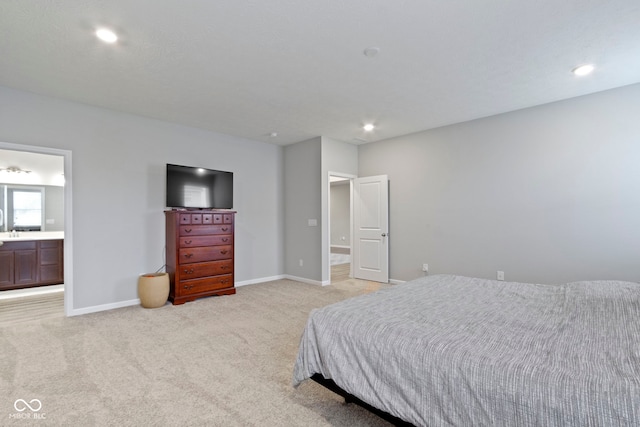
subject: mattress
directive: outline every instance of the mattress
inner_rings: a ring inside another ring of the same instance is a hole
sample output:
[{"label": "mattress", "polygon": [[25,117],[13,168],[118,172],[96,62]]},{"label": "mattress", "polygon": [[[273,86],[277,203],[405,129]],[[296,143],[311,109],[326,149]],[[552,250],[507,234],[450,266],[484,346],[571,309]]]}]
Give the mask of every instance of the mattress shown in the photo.
[{"label": "mattress", "polygon": [[294,387],[317,373],[335,382],[342,389],[377,408],[416,425],[559,426],[640,426],[640,284],[616,281],[575,282],[559,285],[524,284],[448,275],[436,275],[422,278],[373,293],[353,298],[312,311],[302,336],[293,375]]}]

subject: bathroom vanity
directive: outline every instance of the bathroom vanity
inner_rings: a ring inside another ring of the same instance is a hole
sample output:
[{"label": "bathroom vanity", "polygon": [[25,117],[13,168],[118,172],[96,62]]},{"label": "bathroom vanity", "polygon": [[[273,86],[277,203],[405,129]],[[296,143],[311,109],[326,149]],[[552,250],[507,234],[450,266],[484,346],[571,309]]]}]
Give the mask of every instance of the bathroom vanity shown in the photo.
[{"label": "bathroom vanity", "polygon": [[62,284],[64,280],[63,269],[63,254],[64,232],[20,232],[16,233],[0,233],[0,291],[4,290],[17,289],[56,284]]}]

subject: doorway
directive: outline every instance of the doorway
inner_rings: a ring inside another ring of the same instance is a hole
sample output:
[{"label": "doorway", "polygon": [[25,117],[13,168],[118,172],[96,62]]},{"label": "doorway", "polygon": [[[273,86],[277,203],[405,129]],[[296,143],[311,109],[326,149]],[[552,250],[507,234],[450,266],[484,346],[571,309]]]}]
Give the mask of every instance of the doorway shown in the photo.
[{"label": "doorway", "polygon": [[352,176],[332,173],[329,176],[329,252],[330,282],[333,283],[344,281],[352,277],[352,224]]},{"label": "doorway", "polygon": [[[3,226],[0,224],[0,235],[9,240],[7,225],[19,234],[36,231],[47,233],[62,233],[64,241],[63,249],[64,269],[62,284],[57,285],[2,291],[3,299],[29,297],[54,293],[63,294],[61,311],[67,316],[72,315],[73,288],[72,283],[73,270],[71,220],[72,207],[71,194],[71,151],[65,150],[0,142],[0,179],[0,183],[5,185],[3,205]],[[32,190],[38,187],[41,197],[31,197],[31,201],[40,200],[40,204],[18,212],[12,201],[17,200],[13,195],[20,190]],[[19,217],[30,224],[23,233],[16,229],[27,227],[17,225],[15,220]],[[11,225],[5,220],[10,212]]]}]

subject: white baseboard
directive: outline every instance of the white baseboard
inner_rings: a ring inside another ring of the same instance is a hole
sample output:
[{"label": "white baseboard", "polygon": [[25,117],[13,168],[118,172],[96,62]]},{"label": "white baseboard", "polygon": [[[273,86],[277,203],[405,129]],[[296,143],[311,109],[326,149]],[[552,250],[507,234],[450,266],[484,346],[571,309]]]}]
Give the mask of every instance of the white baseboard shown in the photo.
[{"label": "white baseboard", "polygon": [[255,279],[248,280],[235,283],[235,287],[263,283],[277,280],[286,279],[297,281],[309,284],[323,286],[330,285],[330,281],[324,281],[324,282],[296,276],[290,275],[280,275]]},{"label": "white baseboard", "polygon": [[288,278],[284,275],[276,275],[278,276],[265,277],[256,279],[252,279],[244,281],[239,282],[235,282],[234,286],[237,287],[267,282],[271,281],[280,280],[286,278]]},{"label": "white baseboard", "polygon": [[301,282],[309,284],[323,286],[330,285],[330,281],[320,281],[289,275],[284,275],[284,278]]},{"label": "white baseboard", "polygon": [[[319,281],[295,276],[289,275],[278,275],[276,276],[266,277],[238,282],[235,283],[235,287],[250,285],[284,279],[288,279],[314,285],[323,286],[330,285],[330,281]],[[130,300],[114,303],[100,305],[71,310],[68,317],[93,313],[131,306],[137,305],[141,304],[139,299]],[[395,285],[405,283],[405,281],[391,279],[390,283]]]},{"label": "white baseboard", "polygon": [[331,244],[330,247],[332,248],[336,247],[334,248],[351,249],[351,246],[349,245],[337,245]]},{"label": "white baseboard", "polygon": [[79,309],[73,309],[67,316],[72,316],[81,315],[103,311],[126,307],[140,304],[140,299],[131,300],[114,303],[100,305],[87,307]]}]

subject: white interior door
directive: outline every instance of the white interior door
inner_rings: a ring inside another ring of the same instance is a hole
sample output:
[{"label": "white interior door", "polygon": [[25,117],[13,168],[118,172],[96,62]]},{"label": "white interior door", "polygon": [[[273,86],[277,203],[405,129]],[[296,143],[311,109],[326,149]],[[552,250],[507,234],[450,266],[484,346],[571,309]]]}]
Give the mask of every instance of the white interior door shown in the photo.
[{"label": "white interior door", "polygon": [[354,179],[354,207],[353,212],[354,218],[353,263],[354,277],[356,278],[386,283],[389,281],[388,254],[389,243],[388,208],[388,175],[379,175],[370,177],[358,178]]}]

